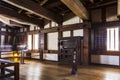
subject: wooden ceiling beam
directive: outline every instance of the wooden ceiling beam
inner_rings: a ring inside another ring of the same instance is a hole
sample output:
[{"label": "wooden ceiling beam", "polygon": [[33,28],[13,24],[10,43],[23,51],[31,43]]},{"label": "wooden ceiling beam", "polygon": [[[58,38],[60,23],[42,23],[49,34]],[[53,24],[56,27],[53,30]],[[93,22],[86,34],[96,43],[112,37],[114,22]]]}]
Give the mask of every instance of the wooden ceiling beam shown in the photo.
[{"label": "wooden ceiling beam", "polygon": [[78,0],[61,0],[72,12],[84,20],[88,20],[89,18],[88,13],[86,9],[82,3],[83,2],[81,2]]},{"label": "wooden ceiling beam", "polygon": [[58,6],[62,4],[60,1],[55,1],[57,2],[54,2],[50,4],[46,5],[46,7],[48,7],[52,8]]},{"label": "wooden ceiling beam", "polygon": [[20,14],[15,11],[11,10],[0,5],[0,15],[2,15],[8,17],[12,19],[17,20],[21,22],[24,22],[33,24],[37,25],[42,28],[44,26],[44,22],[41,20],[28,17]]},{"label": "wooden ceiling beam", "polygon": [[88,6],[89,9],[92,9],[102,7],[110,5],[117,3],[117,1],[115,0],[110,0],[112,1],[100,2],[89,5]]},{"label": "wooden ceiling beam", "polygon": [[120,0],[117,0],[117,14],[120,18]]},{"label": "wooden ceiling beam", "polygon": [[8,3],[12,5],[27,11],[32,13],[43,18],[54,21],[58,23],[61,23],[62,21],[62,17],[61,16],[50,11],[42,7],[38,4],[30,0],[3,0],[3,1]]},{"label": "wooden ceiling beam", "polygon": [[42,6],[49,0],[44,0],[39,4]]},{"label": "wooden ceiling beam", "polygon": [[28,26],[29,25],[25,25],[11,20],[9,20],[10,24],[9,26],[13,26],[22,27]]},{"label": "wooden ceiling beam", "polygon": [[90,0],[91,3],[94,3],[94,0]]}]

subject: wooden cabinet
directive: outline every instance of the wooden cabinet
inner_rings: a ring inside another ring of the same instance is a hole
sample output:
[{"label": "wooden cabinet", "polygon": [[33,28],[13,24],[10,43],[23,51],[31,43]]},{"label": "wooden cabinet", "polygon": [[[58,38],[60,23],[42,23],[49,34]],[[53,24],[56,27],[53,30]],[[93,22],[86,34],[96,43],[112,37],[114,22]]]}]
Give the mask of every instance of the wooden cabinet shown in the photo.
[{"label": "wooden cabinet", "polygon": [[60,64],[72,64],[74,60],[76,63],[77,64],[82,64],[83,60],[83,37],[67,37],[65,38],[60,38],[59,41],[59,60]]}]

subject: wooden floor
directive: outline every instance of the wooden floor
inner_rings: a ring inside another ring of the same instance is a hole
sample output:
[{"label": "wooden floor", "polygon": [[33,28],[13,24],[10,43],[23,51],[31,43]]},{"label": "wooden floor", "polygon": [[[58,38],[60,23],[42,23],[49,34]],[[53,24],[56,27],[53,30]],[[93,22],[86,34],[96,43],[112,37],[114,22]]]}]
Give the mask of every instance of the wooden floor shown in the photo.
[{"label": "wooden floor", "polygon": [[93,66],[83,67],[79,67],[78,72],[76,75],[72,75],[70,74],[71,70],[71,68],[69,67],[61,66],[56,63],[48,62],[45,61],[43,62],[33,60],[29,61],[27,60],[26,59],[25,64],[20,64],[20,80],[120,80],[120,69],[118,68],[103,67]]}]

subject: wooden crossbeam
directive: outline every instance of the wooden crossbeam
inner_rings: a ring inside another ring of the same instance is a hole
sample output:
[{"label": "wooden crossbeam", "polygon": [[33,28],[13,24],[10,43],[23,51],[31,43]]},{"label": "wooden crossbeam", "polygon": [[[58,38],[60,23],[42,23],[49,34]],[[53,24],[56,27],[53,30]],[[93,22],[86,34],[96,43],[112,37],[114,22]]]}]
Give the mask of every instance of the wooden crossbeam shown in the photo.
[{"label": "wooden crossbeam", "polygon": [[90,0],[91,3],[94,3],[94,0]]},{"label": "wooden crossbeam", "polygon": [[117,0],[117,15],[120,16],[120,0]]},{"label": "wooden crossbeam", "polygon": [[60,1],[55,1],[57,2],[54,2],[45,6],[52,8],[58,6],[62,4]]},{"label": "wooden crossbeam", "polygon": [[92,4],[91,4],[87,7],[90,9],[92,9],[102,7],[114,4],[118,3],[117,2],[116,0],[113,0],[109,1],[100,2]]},{"label": "wooden crossbeam", "polygon": [[62,21],[62,17],[61,16],[50,11],[42,7],[38,4],[30,0],[3,0],[3,1],[8,3],[12,5],[27,11],[32,13],[36,15],[46,19],[56,21],[54,22],[60,23]]},{"label": "wooden crossbeam", "polygon": [[87,10],[86,9],[82,3],[83,2],[81,2],[78,0],[61,0],[72,12],[81,18],[85,20],[88,20],[89,19]]},{"label": "wooden crossbeam", "polygon": [[43,27],[44,23],[42,20],[32,18],[19,14],[15,11],[11,10],[0,5],[0,15],[6,16],[12,19],[13,19],[23,22],[24,21],[25,22],[34,24],[40,26],[38,27]]}]

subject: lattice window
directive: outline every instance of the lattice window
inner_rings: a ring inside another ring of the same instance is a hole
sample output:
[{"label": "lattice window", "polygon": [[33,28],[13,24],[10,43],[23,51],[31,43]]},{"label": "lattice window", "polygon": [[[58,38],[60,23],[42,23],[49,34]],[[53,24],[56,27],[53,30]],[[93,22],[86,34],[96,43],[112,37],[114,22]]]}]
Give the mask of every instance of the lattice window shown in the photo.
[{"label": "lattice window", "polygon": [[119,51],[119,28],[107,28],[107,50],[110,51]]},{"label": "lattice window", "polygon": [[31,50],[32,50],[32,35],[28,35],[28,43],[27,41],[28,49]]},{"label": "lattice window", "polygon": [[39,48],[39,34],[34,34],[33,37],[33,49],[38,50]]}]

